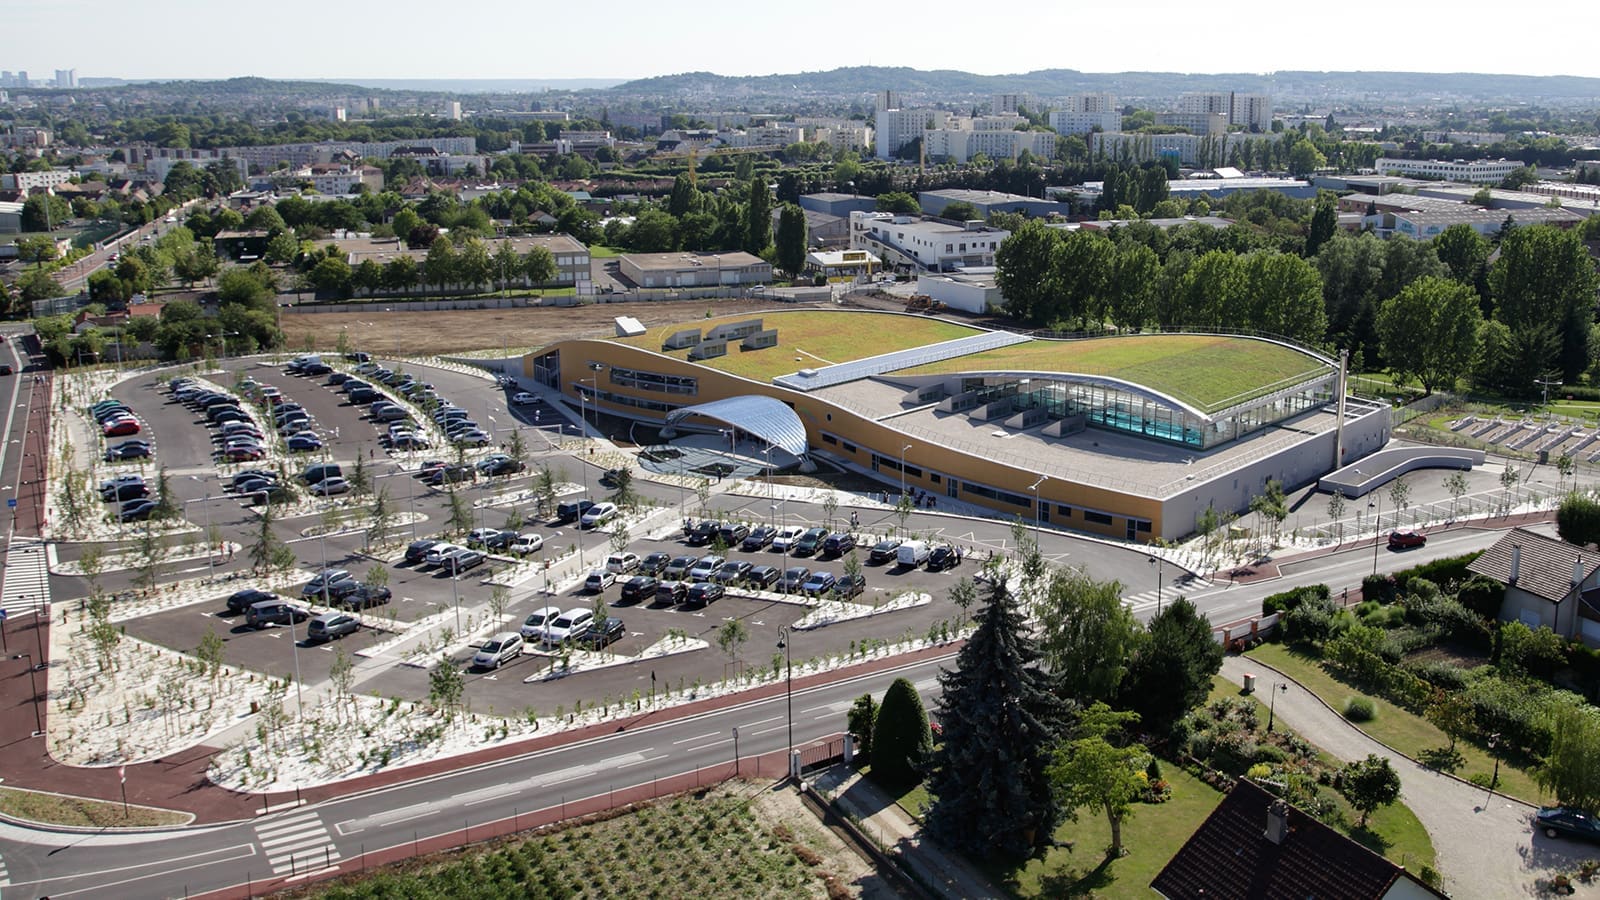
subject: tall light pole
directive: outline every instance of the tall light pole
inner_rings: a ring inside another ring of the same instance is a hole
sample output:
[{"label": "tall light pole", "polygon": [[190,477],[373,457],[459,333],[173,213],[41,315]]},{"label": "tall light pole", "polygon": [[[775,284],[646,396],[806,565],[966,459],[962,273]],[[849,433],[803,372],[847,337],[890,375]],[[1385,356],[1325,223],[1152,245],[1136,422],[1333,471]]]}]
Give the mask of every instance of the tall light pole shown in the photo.
[{"label": "tall light pole", "polygon": [[[211,518],[209,501],[215,499],[208,493],[203,497],[185,501],[185,509],[191,502],[204,502],[205,515],[206,543],[208,551],[208,581],[215,582],[215,549],[211,547]],[[199,476],[190,476],[192,480],[200,481]]]},{"label": "tall light pole", "polygon": [[1273,686],[1274,687],[1269,704],[1269,721],[1266,729],[1269,734],[1273,732],[1275,711],[1275,700],[1278,693],[1285,693],[1288,689],[1288,684],[1284,682],[1275,682]]},{"label": "tall light pole", "polygon": [[1162,612],[1162,594],[1164,578],[1164,558],[1152,554],[1147,557],[1147,561],[1152,567],[1156,568],[1158,575],[1158,615]]},{"label": "tall light pole", "polygon": [[913,445],[908,443],[901,448],[900,455],[900,475],[901,479],[900,494],[902,498],[906,495],[906,484],[905,455],[908,450],[913,448]]},{"label": "tall light pole", "polygon": [[[29,663],[29,674],[32,691],[31,698],[36,720],[36,729],[34,736],[43,735],[42,717],[39,708],[39,695],[35,672],[38,668],[31,653],[22,652],[12,656],[13,660],[27,659]],[[36,623],[35,628],[42,627]]]},{"label": "tall light pole", "polygon": [[786,688],[788,739],[788,764],[791,768],[790,775],[794,774],[792,770],[794,745],[793,730],[792,685],[792,630],[790,626],[783,626],[779,628],[780,638],[777,647],[785,651]]},{"label": "tall light pole", "polygon": [[[1377,494],[1374,516],[1375,528],[1374,546],[1373,567],[1372,574],[1376,575],[1378,562],[1379,550],[1382,542],[1381,537],[1381,494]],[[1374,507],[1374,501],[1369,501],[1368,507]]]},{"label": "tall light pole", "polygon": [[1047,475],[1042,475],[1028,488],[1033,492],[1034,498],[1035,526],[1035,538],[1036,548],[1039,543],[1041,531],[1041,503],[1039,495],[1040,486],[1049,479]]}]

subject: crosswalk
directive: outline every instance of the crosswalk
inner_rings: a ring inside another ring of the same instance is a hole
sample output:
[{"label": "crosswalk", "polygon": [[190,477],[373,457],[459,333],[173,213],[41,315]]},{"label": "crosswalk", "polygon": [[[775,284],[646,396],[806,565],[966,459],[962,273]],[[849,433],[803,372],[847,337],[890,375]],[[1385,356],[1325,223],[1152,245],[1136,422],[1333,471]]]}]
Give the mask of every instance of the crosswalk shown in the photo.
[{"label": "crosswalk", "polygon": [[44,607],[48,612],[49,594],[49,578],[45,544],[39,541],[14,538],[6,555],[3,584],[0,588],[0,607],[6,610],[7,615],[16,615]]},{"label": "crosswalk", "polygon": [[319,815],[311,810],[292,814],[282,819],[257,825],[255,831],[274,875],[298,874],[325,869],[340,859],[340,855]]},{"label": "crosswalk", "polygon": [[4,861],[3,857],[0,857],[0,886],[6,886],[10,884],[8,869]]},{"label": "crosswalk", "polygon": [[1122,599],[1123,604],[1136,613],[1155,611],[1162,606],[1175,600],[1180,596],[1192,596],[1198,591],[1209,587],[1208,583],[1200,581],[1180,590],[1167,586],[1160,590],[1153,589],[1135,594],[1125,595]]}]

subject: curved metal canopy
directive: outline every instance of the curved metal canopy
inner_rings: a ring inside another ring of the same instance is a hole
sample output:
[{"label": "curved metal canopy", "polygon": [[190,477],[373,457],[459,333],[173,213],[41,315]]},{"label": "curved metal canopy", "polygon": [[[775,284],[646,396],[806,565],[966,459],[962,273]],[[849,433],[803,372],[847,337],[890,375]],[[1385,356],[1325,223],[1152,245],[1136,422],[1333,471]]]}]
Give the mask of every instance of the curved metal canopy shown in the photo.
[{"label": "curved metal canopy", "polygon": [[797,457],[804,455],[807,449],[805,429],[798,415],[784,403],[774,398],[757,395],[743,395],[680,408],[667,413],[666,422],[669,426],[691,416],[701,416],[724,422],[761,439]]}]

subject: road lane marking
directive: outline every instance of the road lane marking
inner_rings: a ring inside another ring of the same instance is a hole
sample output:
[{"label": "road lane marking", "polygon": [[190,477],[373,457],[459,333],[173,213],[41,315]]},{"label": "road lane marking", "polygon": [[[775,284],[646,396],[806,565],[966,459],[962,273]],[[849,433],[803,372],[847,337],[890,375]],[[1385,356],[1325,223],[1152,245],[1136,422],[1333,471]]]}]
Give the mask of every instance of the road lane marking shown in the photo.
[{"label": "road lane marking", "polygon": [[675,746],[700,740],[721,734],[720,730],[719,731],[712,732],[673,742]]}]

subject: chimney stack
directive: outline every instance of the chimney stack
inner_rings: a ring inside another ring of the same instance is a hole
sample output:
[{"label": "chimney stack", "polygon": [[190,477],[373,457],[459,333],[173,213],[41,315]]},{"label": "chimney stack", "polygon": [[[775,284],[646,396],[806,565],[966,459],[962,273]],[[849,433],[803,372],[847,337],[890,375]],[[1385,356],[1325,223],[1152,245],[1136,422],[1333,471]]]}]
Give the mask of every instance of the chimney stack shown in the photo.
[{"label": "chimney stack", "polygon": [[1574,589],[1578,588],[1582,583],[1585,575],[1583,558],[1580,556],[1575,560],[1572,578],[1572,585]]},{"label": "chimney stack", "polygon": [[1520,575],[1521,553],[1521,548],[1520,544],[1513,544],[1511,550],[1511,563],[1510,576],[1508,580],[1510,584],[1516,584]]},{"label": "chimney stack", "polygon": [[1268,807],[1266,829],[1264,837],[1275,845],[1282,845],[1287,836],[1289,829],[1287,820],[1289,807],[1286,801],[1282,799],[1275,799]]}]

